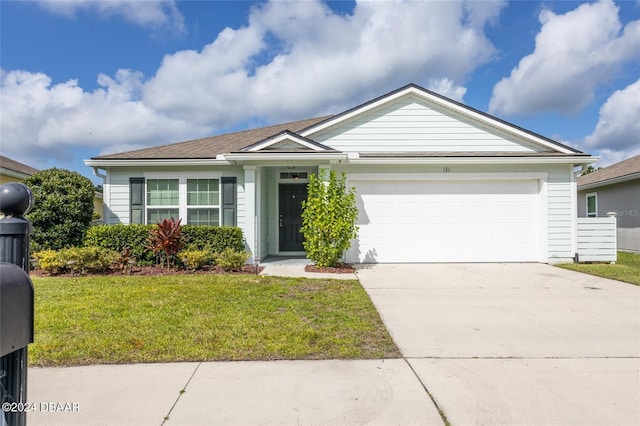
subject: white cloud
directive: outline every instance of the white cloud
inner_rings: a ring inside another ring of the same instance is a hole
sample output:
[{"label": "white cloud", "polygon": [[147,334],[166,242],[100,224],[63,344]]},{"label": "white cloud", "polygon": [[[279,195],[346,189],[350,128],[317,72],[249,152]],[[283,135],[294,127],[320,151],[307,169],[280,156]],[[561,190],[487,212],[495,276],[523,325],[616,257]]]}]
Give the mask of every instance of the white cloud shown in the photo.
[{"label": "white cloud", "polygon": [[71,17],[75,16],[78,11],[88,11],[96,13],[104,17],[116,16],[136,25],[151,29],[170,28],[181,32],[185,30],[184,20],[177,7],[174,0],[59,0],[37,0],[43,7],[52,12],[61,15]]},{"label": "white cloud", "polygon": [[[53,85],[50,77],[43,73],[15,70],[1,71],[2,113],[0,127],[4,154],[24,158],[25,147],[29,147],[32,158],[66,158],[77,147],[111,152],[161,144],[212,134],[217,130],[249,122],[270,123],[334,113],[410,82],[420,84],[460,101],[465,94],[464,79],[479,66],[493,59],[495,48],[485,36],[483,28],[499,16],[504,2],[430,2],[398,0],[394,1],[358,2],[352,14],[336,14],[323,3],[315,1],[274,1],[260,4],[252,9],[246,27],[227,28],[199,51],[180,51],[165,57],[155,75],[148,79],[135,70],[120,70],[114,76],[98,75],[99,89],[86,92],[75,80]],[[60,12],[73,13],[82,8],[94,8],[99,12],[137,15],[132,11],[139,6],[140,16],[154,16],[150,11],[174,2],[104,2],[71,1],[46,3]]]},{"label": "white cloud", "polygon": [[429,80],[429,81],[426,87],[430,90],[447,97],[457,101],[461,101],[466,93],[466,88],[460,86],[456,86],[453,81],[447,78],[443,77],[444,78],[436,78]]},{"label": "white cloud", "polygon": [[[452,87],[460,87],[467,75],[480,65],[492,59],[496,50],[483,33],[483,27],[498,16],[503,3],[487,2],[424,2],[410,1],[358,2],[352,15],[337,15],[322,3],[309,1],[298,2],[272,1],[253,8],[249,18],[249,26],[237,29],[226,28],[216,40],[199,52],[189,51],[166,56],[155,76],[145,85],[144,100],[152,107],[172,116],[188,117],[201,124],[227,125],[255,115],[271,122],[336,111],[380,93],[411,82],[422,84],[446,76]],[[460,96],[460,89],[450,92]]]},{"label": "white cloud", "polygon": [[584,147],[591,150],[598,150],[604,163],[611,162],[616,162],[640,153],[640,79],[634,83],[621,90],[614,92],[600,109],[598,122],[593,133],[585,138]]},{"label": "white cloud", "polygon": [[116,147],[146,145],[167,142],[169,138],[179,138],[199,133],[204,134],[211,129],[195,125],[189,122],[165,116],[151,109],[135,97],[142,85],[142,74],[120,69],[114,78],[101,75],[98,80],[102,87],[92,92],[86,92],[73,80],[51,86],[51,78],[43,74],[24,71],[2,71],[0,80],[2,117],[0,124],[3,154],[23,158],[27,147],[33,164],[37,163],[35,159],[44,160],[48,158],[66,159],[70,157],[70,149],[77,146],[90,147],[111,151]]},{"label": "white cloud", "polygon": [[494,88],[489,107],[490,113],[519,114],[529,114],[547,111],[555,111],[569,114],[580,112],[593,98],[594,92],[599,85],[611,79],[616,70],[626,62],[640,58],[640,21],[630,22],[623,28],[618,17],[618,9],[611,0],[603,0],[596,3],[586,3],[563,15],[557,15],[549,10],[543,10],[539,16],[542,27],[536,38],[536,45],[533,53],[524,57],[508,78],[503,78]]}]

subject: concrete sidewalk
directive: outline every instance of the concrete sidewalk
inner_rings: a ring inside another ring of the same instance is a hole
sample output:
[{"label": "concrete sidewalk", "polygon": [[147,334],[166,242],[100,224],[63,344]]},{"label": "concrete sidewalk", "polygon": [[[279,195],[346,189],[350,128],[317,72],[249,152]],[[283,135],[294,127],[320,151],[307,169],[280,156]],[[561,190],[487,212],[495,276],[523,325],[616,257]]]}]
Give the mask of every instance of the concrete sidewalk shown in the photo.
[{"label": "concrete sidewalk", "polygon": [[312,424],[351,425],[359,424],[382,425],[443,425],[441,417],[419,381],[405,360],[394,360],[226,362],[114,365],[60,368],[30,368],[28,398],[36,405],[36,411],[28,413],[29,426],[46,425],[77,426],[96,425],[168,426],[175,425],[289,425]]}]

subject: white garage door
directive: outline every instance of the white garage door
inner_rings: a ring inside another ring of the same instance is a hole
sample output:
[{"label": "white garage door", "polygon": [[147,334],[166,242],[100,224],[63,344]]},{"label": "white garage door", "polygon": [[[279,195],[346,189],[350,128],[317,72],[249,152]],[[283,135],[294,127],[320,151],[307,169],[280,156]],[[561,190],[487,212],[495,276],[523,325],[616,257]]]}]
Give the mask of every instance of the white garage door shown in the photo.
[{"label": "white garage door", "polygon": [[399,262],[486,262],[539,261],[540,229],[540,198],[537,180],[526,180],[378,181],[350,181],[356,188],[359,215],[358,220],[359,236],[347,253],[347,261],[352,263]]}]

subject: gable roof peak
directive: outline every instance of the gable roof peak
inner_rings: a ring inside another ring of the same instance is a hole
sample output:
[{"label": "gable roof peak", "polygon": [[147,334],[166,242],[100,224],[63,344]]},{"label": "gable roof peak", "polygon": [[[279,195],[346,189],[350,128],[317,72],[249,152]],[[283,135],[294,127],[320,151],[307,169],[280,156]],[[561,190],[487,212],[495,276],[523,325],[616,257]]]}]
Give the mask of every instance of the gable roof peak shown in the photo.
[{"label": "gable roof peak", "polygon": [[496,117],[484,112],[413,83],[410,83],[400,88],[389,92],[318,123],[299,133],[304,136],[309,137],[341,122],[349,120],[354,117],[406,96],[416,95],[428,102],[470,118],[470,119],[518,136],[545,148],[566,154],[585,154],[576,149]]}]

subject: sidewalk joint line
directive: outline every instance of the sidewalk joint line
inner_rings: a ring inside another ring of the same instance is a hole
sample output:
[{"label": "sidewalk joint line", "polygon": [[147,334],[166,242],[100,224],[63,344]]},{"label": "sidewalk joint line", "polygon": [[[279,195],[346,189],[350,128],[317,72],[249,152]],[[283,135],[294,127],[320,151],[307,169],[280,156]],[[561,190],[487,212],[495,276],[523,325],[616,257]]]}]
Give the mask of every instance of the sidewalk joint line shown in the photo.
[{"label": "sidewalk joint line", "polygon": [[415,370],[407,358],[403,356],[402,358],[409,367],[427,394],[437,410],[445,426],[451,426],[443,410],[439,405],[425,384]]},{"label": "sidewalk joint line", "polygon": [[183,394],[186,393],[187,388],[200,366],[201,366],[202,362],[199,362],[190,376],[186,383],[180,391],[178,396],[171,407],[169,411],[164,417],[162,422],[160,426],[164,426],[167,421],[170,420],[170,416],[173,410],[176,406]]}]

